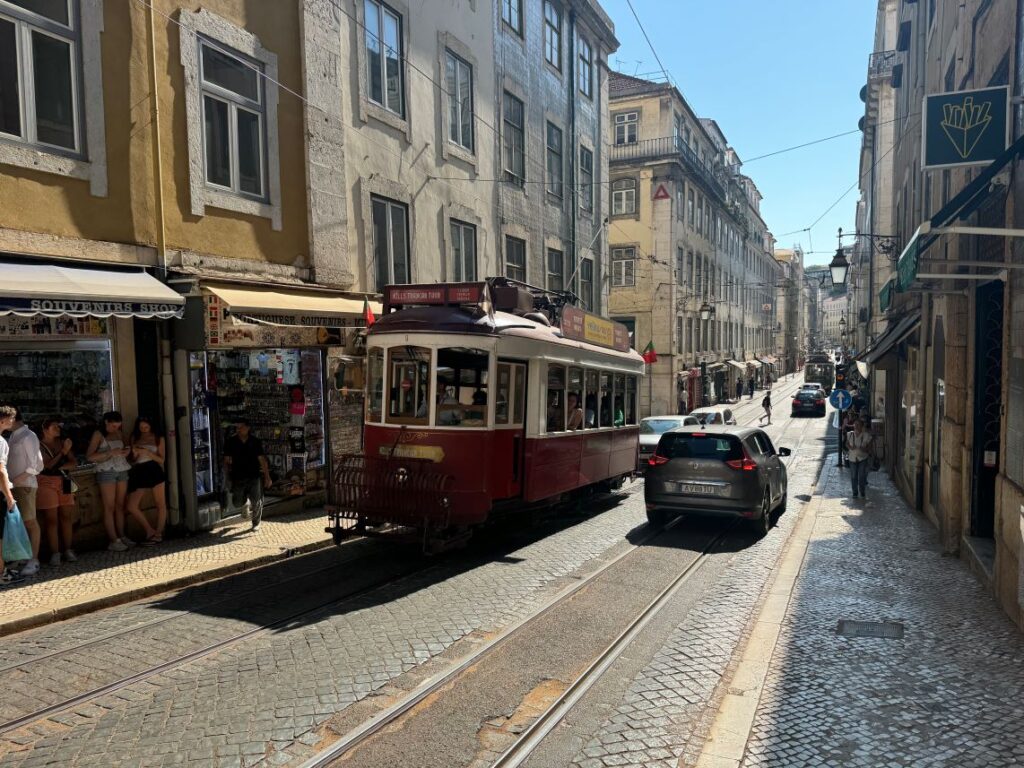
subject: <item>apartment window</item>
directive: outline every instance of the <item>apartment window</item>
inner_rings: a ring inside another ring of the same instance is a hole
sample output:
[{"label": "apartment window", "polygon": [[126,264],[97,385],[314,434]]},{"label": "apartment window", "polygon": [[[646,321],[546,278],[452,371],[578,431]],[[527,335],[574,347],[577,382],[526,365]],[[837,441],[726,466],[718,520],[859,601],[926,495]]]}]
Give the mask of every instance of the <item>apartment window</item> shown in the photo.
[{"label": "apartment window", "polygon": [[446,51],[446,85],[449,108],[449,139],[472,153],[474,148],[473,121],[472,70],[470,64],[450,51]]},{"label": "apartment window", "polygon": [[687,223],[691,230],[695,227],[695,195],[693,189],[688,189],[687,196]]},{"label": "apartment window", "polygon": [[635,285],[635,267],[636,257],[634,247],[626,248],[613,248],[611,254],[612,278],[612,287],[625,287]]},{"label": "apartment window", "polygon": [[676,261],[676,280],[677,284],[682,285],[684,284],[685,252],[684,249],[680,248],[677,248]]},{"label": "apartment window", "polygon": [[563,252],[555,249],[548,249],[547,254],[547,289],[553,291],[560,291],[564,290],[564,263]]},{"label": "apartment window", "polygon": [[593,267],[593,259],[585,258],[580,261],[580,297],[584,310],[593,310],[594,304]]},{"label": "apartment window", "polygon": [[265,196],[264,169],[265,144],[265,112],[261,68],[204,41],[200,41],[200,75],[203,111],[204,170],[206,183],[240,194],[261,198]]},{"label": "apartment window", "polygon": [[703,256],[697,253],[696,262],[696,270],[695,274],[694,285],[700,298],[705,298],[706,296],[703,283]]},{"label": "apartment window", "polygon": [[369,99],[390,111],[404,117],[404,97],[402,71],[401,17],[387,6],[375,0],[365,0],[365,40]]},{"label": "apartment window", "polygon": [[618,145],[636,143],[638,139],[638,112],[629,112],[615,115],[614,119],[615,129],[615,144]]},{"label": "apartment window", "polygon": [[476,227],[468,223],[453,219],[450,223],[450,232],[452,248],[453,269],[452,274],[454,280],[468,282],[477,280],[476,257]]},{"label": "apartment window", "polygon": [[627,215],[636,213],[636,179],[620,179],[613,182],[612,187],[612,215]]},{"label": "apartment window", "polygon": [[522,25],[522,0],[502,0],[502,20],[507,25],[518,35],[522,36],[523,32]]},{"label": "apartment window", "polygon": [[580,206],[582,210],[589,212],[593,211],[594,199],[593,170],[593,155],[592,151],[581,145],[579,157],[580,181]]},{"label": "apartment window", "polygon": [[675,184],[675,209],[676,218],[681,221],[684,219],[684,202],[685,198],[684,185],[681,181]]},{"label": "apartment window", "polygon": [[684,274],[686,284],[693,285],[693,270],[694,254],[692,250],[687,252],[686,259],[685,270]]},{"label": "apartment window", "polygon": [[0,8],[5,14],[0,20],[0,134],[34,145],[77,153],[81,153],[81,107],[78,96],[80,87],[79,52],[81,36],[76,15],[66,1],[52,0],[48,2],[18,0],[12,5],[0,1]]},{"label": "apartment window", "polygon": [[611,317],[612,320],[621,324],[626,328],[629,336],[632,347],[634,344],[636,322],[634,317]]},{"label": "apartment window", "polygon": [[689,344],[691,350],[696,349],[696,341],[694,337],[694,322],[692,317],[686,319],[686,339]]},{"label": "apartment window", "polygon": [[676,352],[680,355],[684,353],[684,334],[683,336],[684,321],[681,316],[677,316],[676,321]]},{"label": "apartment window", "polygon": [[547,177],[547,189],[548,193],[559,198],[562,197],[563,164],[562,159],[562,131],[549,122],[546,126],[546,155]]},{"label": "apartment window", "polygon": [[696,213],[696,230],[697,234],[702,235],[703,233],[704,207],[704,201],[702,197],[698,198]]},{"label": "apartment window", "polygon": [[526,278],[526,241],[521,239],[510,236],[505,236],[505,253],[506,277],[510,279],[525,282]]},{"label": "apartment window", "polygon": [[373,236],[373,253],[378,292],[389,284],[401,284],[410,282],[410,266],[408,242],[408,210],[405,205],[385,198],[371,197]]},{"label": "apartment window", "polygon": [[562,23],[561,11],[551,0],[544,0],[544,50],[545,60],[560,72],[562,67],[561,58],[561,45]]},{"label": "apartment window", "polygon": [[525,180],[525,143],[524,120],[525,112],[523,102],[506,91],[503,98],[503,146],[504,170],[506,180],[519,185],[523,184]]},{"label": "apartment window", "polygon": [[578,66],[579,90],[586,98],[592,98],[593,92],[593,56],[591,46],[585,38],[579,37],[579,50],[578,54],[579,62]]}]

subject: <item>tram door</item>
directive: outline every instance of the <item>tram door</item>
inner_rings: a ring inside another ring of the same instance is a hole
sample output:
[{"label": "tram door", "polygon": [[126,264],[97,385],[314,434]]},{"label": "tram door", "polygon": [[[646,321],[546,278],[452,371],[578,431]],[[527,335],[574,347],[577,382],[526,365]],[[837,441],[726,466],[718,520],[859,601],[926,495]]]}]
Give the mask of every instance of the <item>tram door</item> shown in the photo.
[{"label": "tram door", "polygon": [[525,420],[527,385],[526,367],[524,363],[503,360],[499,360],[497,367],[497,394],[495,424],[495,429],[499,434],[500,447],[498,455],[503,457],[499,461],[506,461],[507,473],[501,473],[510,479],[507,490],[509,498],[521,495],[523,481],[525,454]]}]

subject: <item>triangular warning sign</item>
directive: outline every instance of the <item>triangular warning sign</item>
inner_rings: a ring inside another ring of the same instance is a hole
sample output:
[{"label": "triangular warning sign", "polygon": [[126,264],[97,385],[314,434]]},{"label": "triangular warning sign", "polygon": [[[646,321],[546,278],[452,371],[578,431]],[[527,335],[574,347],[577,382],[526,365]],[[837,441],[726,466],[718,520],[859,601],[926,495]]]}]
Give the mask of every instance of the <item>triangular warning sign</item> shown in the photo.
[{"label": "triangular warning sign", "polygon": [[669,199],[670,197],[669,193],[664,183],[658,185],[654,194],[653,199],[656,200]]}]

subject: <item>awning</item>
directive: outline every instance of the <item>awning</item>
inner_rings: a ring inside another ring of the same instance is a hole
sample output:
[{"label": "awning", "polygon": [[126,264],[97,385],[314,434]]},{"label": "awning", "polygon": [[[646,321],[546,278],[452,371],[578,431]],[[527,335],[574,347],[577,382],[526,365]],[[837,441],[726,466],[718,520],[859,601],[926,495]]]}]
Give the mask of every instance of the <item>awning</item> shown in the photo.
[{"label": "awning", "polygon": [[746,373],[747,368],[746,363],[730,359],[725,361],[727,364],[735,368],[741,372]]},{"label": "awning", "polygon": [[[244,322],[273,325],[317,327],[350,327],[364,324],[364,299],[324,292],[282,288],[278,289],[213,285],[204,285],[205,290],[225,304],[230,315]],[[377,317],[383,312],[378,302],[369,302],[370,309]]]},{"label": "awning", "polygon": [[107,317],[159,319],[181,318],[185,298],[143,270],[90,269],[37,263],[0,263],[0,315],[34,316]]},{"label": "awning", "polygon": [[[977,210],[989,195],[992,181],[1011,161],[1024,154],[1024,136],[1021,136],[1001,155],[991,163],[930,219],[919,226],[897,260],[895,286],[897,292],[907,291],[917,277],[920,259],[925,250],[943,234],[956,234],[958,229],[952,225],[958,220],[962,220]],[[962,231],[963,234],[1000,235],[1001,231],[981,231],[977,228],[970,228],[975,231]],[[882,290],[888,290],[888,296],[879,295],[884,304],[891,302],[892,287],[887,283]],[[929,277],[948,277],[952,279],[962,279],[961,273]],[[1006,230],[1005,234],[1012,234],[1013,230]]]},{"label": "awning", "polygon": [[710,372],[711,371],[716,371],[724,369],[726,367],[724,363],[719,362],[715,362],[706,364],[706,370]]},{"label": "awning", "polygon": [[876,342],[873,346],[860,356],[860,360],[866,364],[873,365],[882,357],[888,353],[899,343],[916,330],[921,321],[921,311],[916,311],[900,319],[896,324],[891,326]]},{"label": "awning", "polygon": [[778,359],[774,356],[767,355],[756,359],[760,362],[764,364],[773,365],[777,363]]}]

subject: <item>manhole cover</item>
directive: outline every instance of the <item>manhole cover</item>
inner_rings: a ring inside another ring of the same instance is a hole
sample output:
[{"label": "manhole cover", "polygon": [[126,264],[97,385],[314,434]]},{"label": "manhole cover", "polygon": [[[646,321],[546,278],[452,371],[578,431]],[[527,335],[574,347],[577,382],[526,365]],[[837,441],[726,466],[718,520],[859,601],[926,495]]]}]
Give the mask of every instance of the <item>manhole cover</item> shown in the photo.
[{"label": "manhole cover", "polygon": [[902,639],[904,635],[904,624],[896,622],[881,622],[867,621],[839,620],[836,631],[840,635],[851,637],[897,639]]}]

